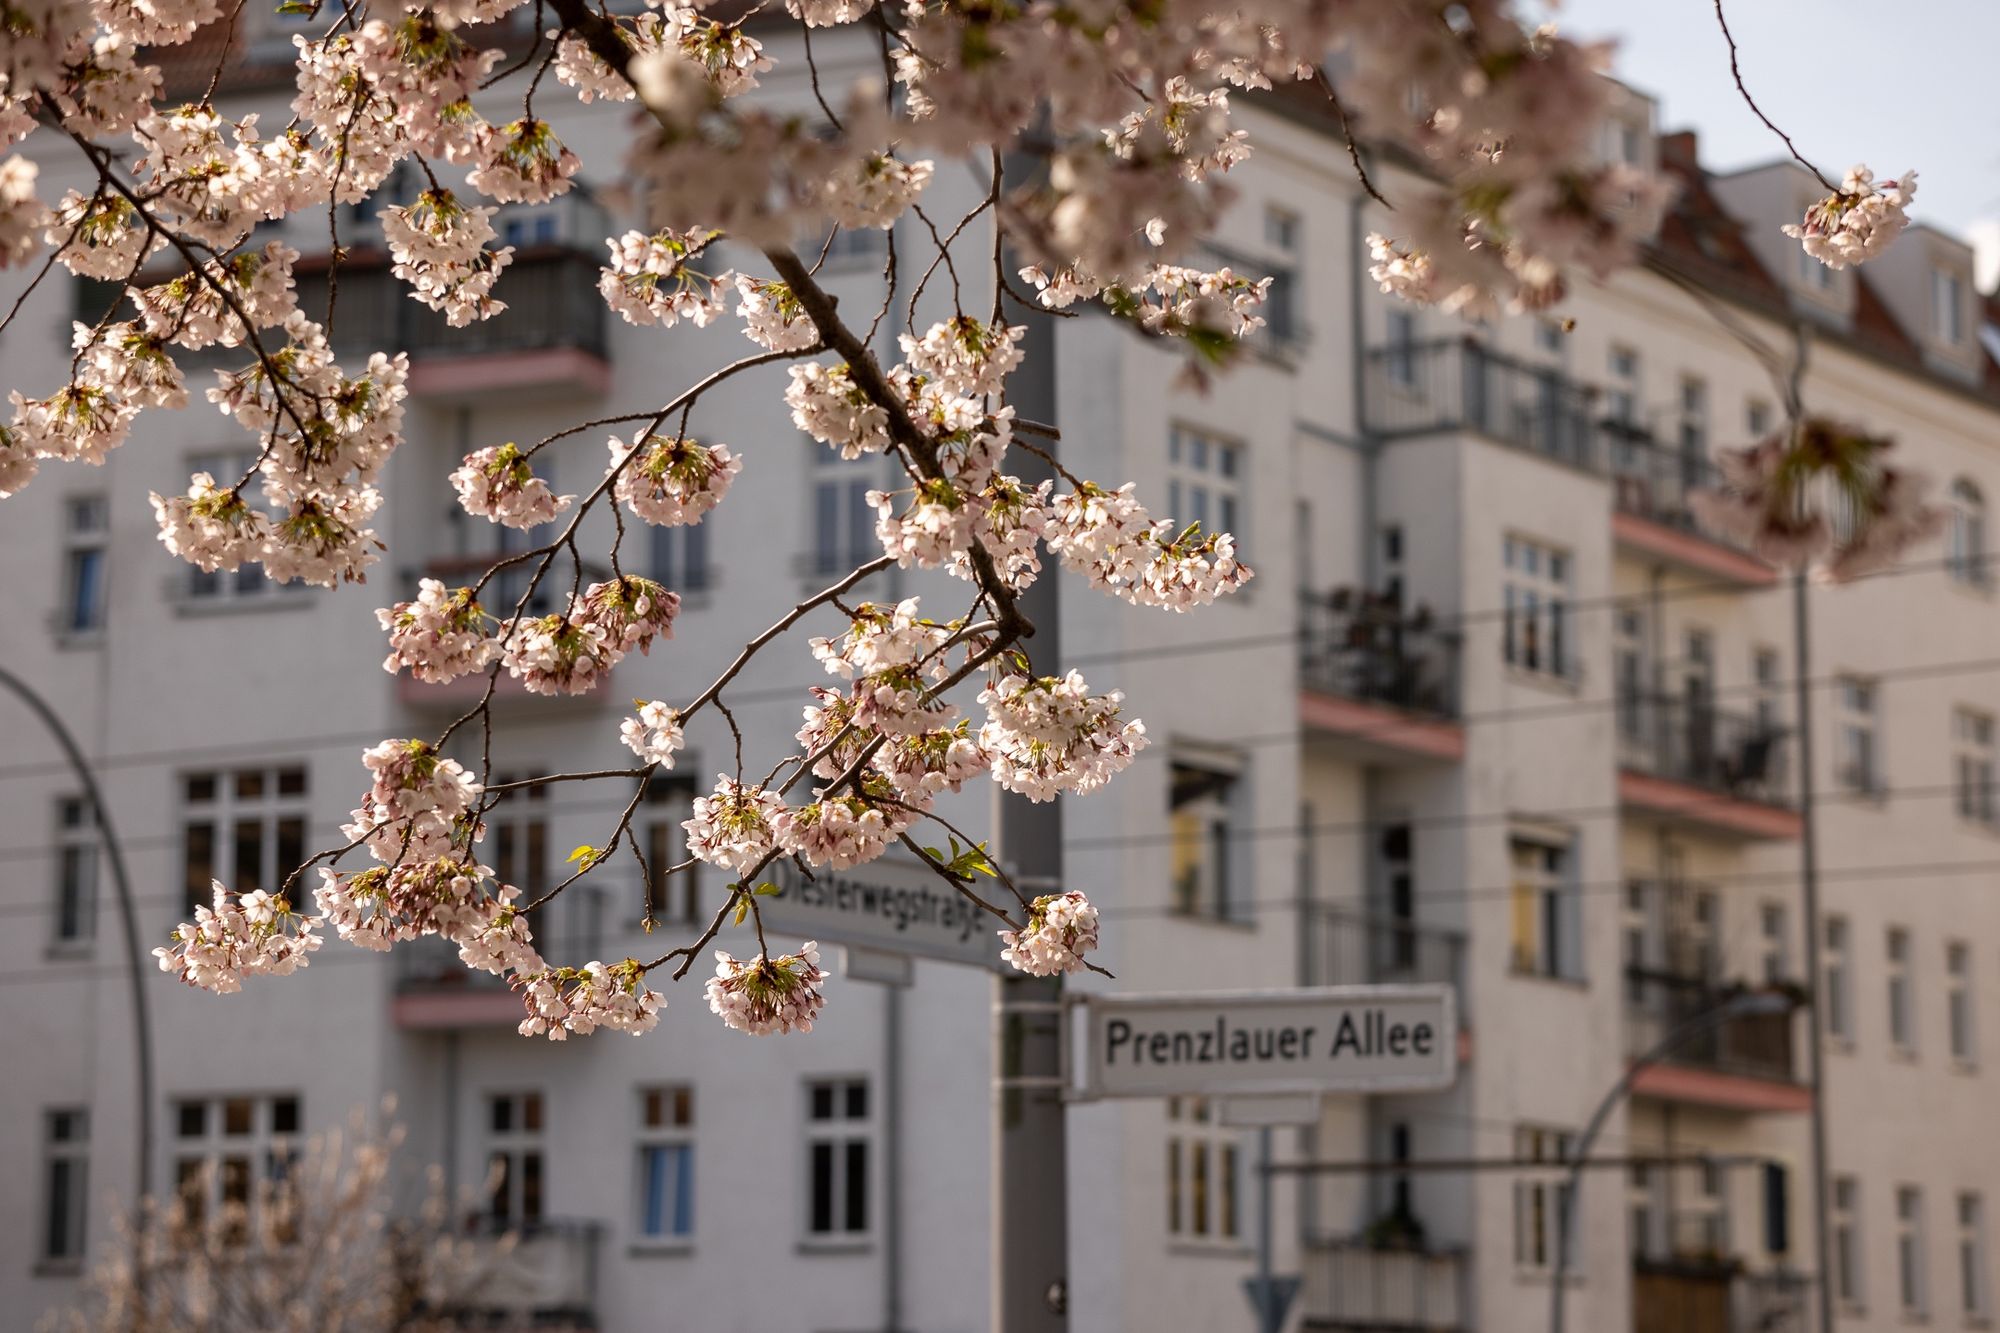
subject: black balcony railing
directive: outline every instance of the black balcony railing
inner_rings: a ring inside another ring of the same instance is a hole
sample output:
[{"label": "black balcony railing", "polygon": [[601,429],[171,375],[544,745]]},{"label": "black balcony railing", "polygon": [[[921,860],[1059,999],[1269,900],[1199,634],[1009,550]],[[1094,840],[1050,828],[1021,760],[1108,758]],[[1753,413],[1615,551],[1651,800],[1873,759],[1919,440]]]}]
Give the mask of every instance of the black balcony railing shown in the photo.
[{"label": "black balcony railing", "polygon": [[1406,611],[1391,599],[1343,588],[1324,593],[1300,594],[1300,666],[1302,683],[1308,688],[1344,697],[1447,718],[1457,715],[1457,641],[1437,628],[1427,610]]},{"label": "black balcony railing", "polygon": [[1306,983],[1316,985],[1395,983],[1443,983],[1463,988],[1464,934],[1384,913],[1369,913],[1334,904],[1312,903],[1306,909],[1304,928],[1306,939]]},{"label": "black balcony railing", "polygon": [[1461,429],[1574,466],[1602,472],[1605,456],[1597,392],[1566,377],[1559,368],[1534,366],[1509,359],[1468,338],[1391,345],[1370,350],[1365,358],[1366,423],[1372,432],[1390,437]]},{"label": "black balcony railing", "polygon": [[[1665,1062],[1788,1084],[1797,1080],[1791,1012],[1738,1016],[1690,1032],[1667,1056]],[[1629,1052],[1636,1056],[1649,1051],[1670,1034],[1716,1010],[1741,992],[1708,979],[1630,965],[1625,970]]]},{"label": "black balcony railing", "polygon": [[1775,806],[1789,806],[1789,737],[1785,731],[1760,718],[1723,712],[1700,698],[1621,693],[1616,704],[1622,763],[1628,768],[1723,795]]},{"label": "black balcony railing", "polygon": [[1601,428],[1607,465],[1618,510],[1689,533],[1702,533],[1689,500],[1696,491],[1716,488],[1721,478],[1705,447],[1672,448],[1662,443],[1645,430],[1615,421],[1606,421]]}]

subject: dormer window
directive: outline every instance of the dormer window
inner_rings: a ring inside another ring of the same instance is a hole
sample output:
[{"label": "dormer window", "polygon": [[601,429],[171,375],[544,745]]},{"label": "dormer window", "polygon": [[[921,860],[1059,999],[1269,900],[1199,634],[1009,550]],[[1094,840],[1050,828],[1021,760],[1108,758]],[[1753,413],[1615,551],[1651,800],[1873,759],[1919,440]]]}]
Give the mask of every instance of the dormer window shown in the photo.
[{"label": "dormer window", "polygon": [[1935,267],[1932,271],[1932,325],[1934,336],[1945,345],[1957,346],[1963,342],[1965,333],[1964,294],[1964,282],[1956,270]]},{"label": "dormer window", "polygon": [[1833,269],[1802,249],[1797,251],[1802,283],[1808,290],[1820,292],[1831,292],[1834,282]]}]

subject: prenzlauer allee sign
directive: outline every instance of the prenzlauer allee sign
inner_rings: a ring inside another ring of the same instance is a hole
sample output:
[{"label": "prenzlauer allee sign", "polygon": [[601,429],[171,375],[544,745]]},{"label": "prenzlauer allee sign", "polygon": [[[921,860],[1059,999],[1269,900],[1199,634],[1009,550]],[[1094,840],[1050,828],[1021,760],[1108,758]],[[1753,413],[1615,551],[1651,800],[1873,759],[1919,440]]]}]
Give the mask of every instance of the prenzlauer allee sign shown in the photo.
[{"label": "prenzlauer allee sign", "polygon": [[1148,995],[1087,994],[1074,1001],[1082,1010],[1080,1059],[1074,1062],[1077,1095],[1087,1098],[1199,1094],[1228,1095],[1298,1092],[1425,1090],[1448,1087],[1456,1076],[1458,1042],[1453,991],[1447,986],[1361,986],[1202,994]]}]

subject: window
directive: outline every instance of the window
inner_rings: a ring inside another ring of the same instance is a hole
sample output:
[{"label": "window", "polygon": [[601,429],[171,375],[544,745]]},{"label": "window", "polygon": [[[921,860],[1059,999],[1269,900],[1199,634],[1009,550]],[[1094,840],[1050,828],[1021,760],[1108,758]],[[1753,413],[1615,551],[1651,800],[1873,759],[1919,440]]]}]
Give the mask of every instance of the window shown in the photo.
[{"label": "window", "polygon": [[560,238],[560,218],[554,206],[517,207],[504,210],[499,231],[503,245],[521,249],[555,244]]},{"label": "window", "polygon": [[183,843],[184,883],[187,909],[210,903],[212,881],[220,881],[237,894],[260,890],[275,893],[305,858],[307,775],[302,767],[289,766],[194,772],[183,775]]},{"label": "window", "polygon": [[81,944],[94,938],[96,910],[99,833],[89,803],[83,797],[64,797],[57,801],[57,864],[54,939],[58,944]]},{"label": "window", "polygon": [[1174,908],[1180,913],[1230,919],[1241,914],[1232,863],[1234,856],[1232,833],[1239,778],[1216,767],[1174,762],[1170,775],[1170,825]]},{"label": "window", "polygon": [[1241,446],[1189,427],[1174,426],[1170,432],[1168,455],[1168,508],[1177,531],[1192,523],[1200,523],[1204,532],[1230,532],[1236,537],[1239,551],[1244,547],[1242,492],[1244,452]]},{"label": "window", "polygon": [[1269,206],[1265,212],[1265,240],[1268,245],[1287,254],[1296,254],[1300,248],[1302,222],[1298,213],[1276,206]]},{"label": "window", "polygon": [[1761,441],[1771,432],[1773,415],[1770,403],[1764,400],[1754,398],[1746,401],[1745,412],[1745,422],[1746,432],[1752,441]]},{"label": "window", "polygon": [[[1779,737],[1785,730],[1785,716],[1781,660],[1777,651],[1770,648],[1759,648],[1754,651],[1752,665],[1752,713],[1756,734],[1765,737]],[[1777,748],[1772,751],[1767,772],[1769,779],[1774,786],[1782,785],[1785,749]]]},{"label": "window", "polygon": [[1953,581],[1976,588],[1985,588],[1989,582],[1985,529],[1985,511],[1983,495],[1979,487],[1968,478],[1958,478],[1951,486],[1948,497],[1947,570]]},{"label": "window", "polygon": [[40,1258],[49,1263],[66,1265],[80,1263],[85,1249],[88,1188],[89,1111],[82,1108],[51,1109],[44,1113],[43,1176],[44,1201]]},{"label": "window", "polygon": [[[524,893],[524,906],[549,889],[547,808],[549,787],[545,784],[497,793],[486,815],[488,849],[499,881],[519,887]],[[499,774],[495,787],[531,779],[531,774]]]},{"label": "window", "polygon": [[489,1191],[487,1212],[495,1227],[503,1229],[534,1223],[545,1215],[545,1176],[543,1148],[545,1121],[543,1096],[537,1091],[489,1095],[487,1102],[487,1174],[483,1187]]},{"label": "window", "polygon": [[650,528],[652,576],[657,582],[682,593],[701,591],[710,587],[711,575],[708,551],[710,515],[700,523]]},{"label": "window", "polygon": [[1927,1310],[1927,1298],[1924,1249],[1922,1192],[1918,1187],[1904,1185],[1896,1189],[1896,1216],[1897,1232],[1896,1249],[1900,1304],[1904,1314],[1922,1316]]},{"label": "window", "polygon": [[102,495],[70,498],[65,502],[64,563],[64,582],[62,591],[61,630],[69,634],[85,634],[102,629],[104,623],[108,553],[108,501]]},{"label": "window", "polygon": [[1238,1133],[1220,1126],[1217,1106],[1207,1099],[1195,1097],[1167,1098],[1166,1179],[1167,1230],[1170,1237],[1230,1243],[1240,1238],[1241,1153]]},{"label": "window", "polygon": [[813,483],[812,547],[809,553],[809,572],[818,575],[842,574],[882,554],[874,530],[876,513],[866,500],[867,492],[876,486],[873,461],[853,462],[841,459],[837,452],[810,440]]},{"label": "window", "polygon": [[1838,706],[1838,781],[1851,792],[1869,795],[1879,794],[1882,783],[1878,756],[1879,740],[1877,729],[1877,688],[1873,682],[1853,677],[1843,677],[1839,683]]},{"label": "window", "polygon": [[1956,271],[1936,267],[1932,272],[1932,295],[1933,331],[1939,341],[1954,347],[1963,342],[1965,329],[1964,282]]},{"label": "window", "polygon": [[1910,964],[1910,942],[1908,932],[1900,927],[1890,927],[1885,934],[1885,950],[1887,966],[1887,1003],[1889,1036],[1893,1046],[1904,1053],[1914,1052],[1916,1044],[1914,1017],[1913,986]]},{"label": "window", "polygon": [[1831,1242],[1836,1298],[1844,1307],[1859,1308],[1864,1304],[1863,1272],[1864,1260],[1861,1239],[1861,1216],[1858,1181],[1853,1176],[1838,1176],[1831,1181]]},{"label": "window", "polygon": [[1393,308],[1386,313],[1387,335],[1384,358],[1384,372],[1389,384],[1406,389],[1414,388],[1417,382],[1416,367],[1416,317],[1408,310]]},{"label": "window", "polygon": [[[1264,229],[1266,245],[1275,253],[1274,262],[1252,263],[1247,266],[1249,276],[1256,277],[1259,269],[1272,280],[1261,313],[1266,322],[1263,334],[1279,342],[1294,342],[1304,333],[1300,319],[1299,300],[1303,226],[1300,216],[1292,211],[1274,206],[1266,209]],[[1245,272],[1246,265],[1235,264],[1236,271]]]},{"label": "window", "polygon": [[[1825,293],[1832,291],[1834,283],[1833,269],[1802,249],[1798,252],[1801,284],[1809,290]],[[1797,210],[1802,214],[1806,211],[1806,205]]]},{"label": "window", "polygon": [[1700,1256],[1720,1256],[1729,1253],[1729,1227],[1726,1170],[1714,1161],[1705,1160],[1685,1169],[1692,1185],[1680,1195],[1685,1201],[1676,1223],[1674,1242],[1678,1252]]},{"label": "window", "polygon": [[1694,465],[1697,461],[1705,463],[1707,456],[1708,422],[1708,395],[1705,381],[1691,377],[1682,378],[1680,386],[1680,410],[1679,441],[1684,468]]},{"label": "window", "polygon": [[1789,959],[1787,910],[1783,903],[1765,902],[1760,909],[1760,926],[1762,953],[1762,975],[1766,985],[1774,986],[1789,982],[1792,978]]},{"label": "window", "polygon": [[808,1169],[807,1231],[810,1238],[863,1238],[870,1232],[870,1163],[873,1134],[870,1088],[864,1079],[810,1081],[806,1084]]},{"label": "window", "polygon": [[1610,384],[1607,395],[1609,419],[1630,431],[1637,431],[1641,423],[1640,357],[1637,352],[1627,347],[1612,346],[1609,355]]},{"label": "window", "polygon": [[1511,839],[1512,965],[1516,972],[1545,977],[1574,977],[1578,976],[1577,901],[1570,882],[1571,845],[1518,834]]},{"label": "window", "polygon": [[1974,1023],[1974,1007],[1971,947],[1967,941],[1955,940],[1946,943],[1946,959],[1947,1013],[1949,1048],[1952,1059],[1963,1066],[1977,1063],[1976,1033]]},{"label": "window", "polygon": [[670,877],[665,872],[689,859],[683,822],[691,816],[693,799],[701,794],[691,776],[656,775],[647,786],[641,826],[649,881],[648,905],[658,921],[680,924],[697,922],[701,911],[699,883],[702,868],[698,863]]},{"label": "window", "polygon": [[301,1100],[296,1094],[270,1096],[236,1095],[177,1100],[174,1109],[174,1137],[171,1153],[174,1186],[189,1223],[199,1227],[214,1209],[232,1233],[238,1233],[279,1199],[296,1163],[301,1135]]},{"label": "window", "polygon": [[[223,571],[205,572],[191,565],[185,570],[187,597],[203,602],[225,602],[270,595],[282,587],[265,578],[260,563],[246,562],[233,572]],[[257,450],[230,450],[196,455],[190,459],[190,473],[208,473],[218,486],[230,486],[243,477],[257,464]],[[275,511],[261,486],[254,481],[242,491],[242,498],[251,509],[269,515]]]},{"label": "window", "polygon": [[[1514,1241],[1517,1267],[1540,1272],[1552,1267],[1558,1231],[1557,1204],[1564,1189],[1562,1165],[1571,1152],[1571,1135],[1559,1130],[1522,1126],[1515,1129]],[[1568,1258],[1573,1259],[1580,1218],[1572,1209],[1568,1230]],[[1519,1170],[1520,1165],[1545,1165],[1546,1170]]]},{"label": "window", "polygon": [[1656,1184],[1658,1173],[1649,1163],[1637,1162],[1628,1167],[1627,1191],[1630,1249],[1635,1259],[1662,1258],[1663,1246],[1660,1239],[1658,1217],[1661,1204]]},{"label": "window", "polygon": [[1983,1197],[1977,1192],[1962,1192],[1957,1196],[1958,1256],[1960,1275],[1960,1300],[1962,1313],[1969,1318],[1987,1318],[1993,1313],[1988,1266],[1988,1248]]},{"label": "window", "polygon": [[1824,983],[1823,1020],[1828,1038],[1850,1044],[1854,1036],[1851,987],[1852,981],[1849,925],[1844,917],[1830,916],[1825,920]]},{"label": "window", "polygon": [[1503,657],[1509,666],[1565,679],[1571,675],[1568,619],[1570,564],[1567,554],[1531,540],[1508,536],[1503,547],[1504,589]]},{"label": "window", "polygon": [[683,1240],[694,1233],[693,1172],[694,1089],[684,1085],[642,1089],[640,1093],[641,1122],[639,1148],[640,1211],[638,1235],[647,1240]]},{"label": "window", "polygon": [[1953,718],[1956,806],[1961,818],[1989,826],[2000,826],[2000,793],[1996,793],[1995,723],[1991,715],[1964,708],[1957,708]]},{"label": "window", "polygon": [[1555,320],[1543,319],[1535,322],[1534,342],[1537,350],[1551,356],[1560,356],[1564,348],[1564,336],[1561,324]]},{"label": "window", "polygon": [[1615,704],[1618,733],[1622,741],[1641,742],[1646,738],[1645,708],[1648,691],[1645,643],[1645,614],[1637,609],[1620,607],[1615,614],[1614,681]]}]

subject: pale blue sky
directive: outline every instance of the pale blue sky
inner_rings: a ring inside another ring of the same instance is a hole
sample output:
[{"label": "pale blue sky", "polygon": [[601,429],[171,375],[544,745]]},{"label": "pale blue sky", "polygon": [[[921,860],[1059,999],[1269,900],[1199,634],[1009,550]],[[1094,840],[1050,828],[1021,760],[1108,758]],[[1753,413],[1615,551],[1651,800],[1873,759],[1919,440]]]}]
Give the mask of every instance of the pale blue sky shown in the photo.
[{"label": "pale blue sky", "polygon": [[[1865,162],[1880,176],[1920,173],[1913,215],[1963,236],[2000,216],[2000,22],[2000,0],[1724,0],[1746,83],[1766,113],[1790,134],[1802,152],[1835,180],[1854,162]],[[1745,108],[1731,80],[1727,53],[1710,0],[1561,0],[1553,19],[1570,36],[1620,38],[1616,71],[1622,79],[1660,99],[1663,129],[1696,128],[1707,165],[1725,170],[1780,157],[1785,147]]]}]

